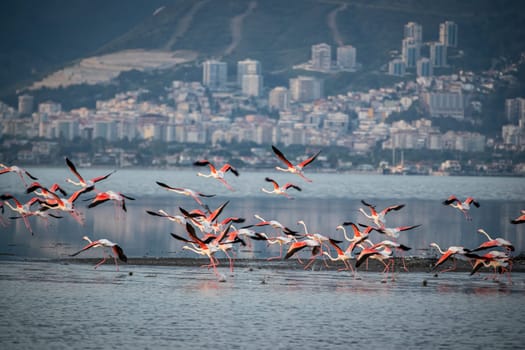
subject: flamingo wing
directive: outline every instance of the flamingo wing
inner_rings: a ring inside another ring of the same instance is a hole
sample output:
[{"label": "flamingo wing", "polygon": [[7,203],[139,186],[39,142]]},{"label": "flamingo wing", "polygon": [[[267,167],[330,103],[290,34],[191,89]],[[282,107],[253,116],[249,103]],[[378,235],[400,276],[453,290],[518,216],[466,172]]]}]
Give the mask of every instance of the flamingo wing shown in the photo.
[{"label": "flamingo wing", "polygon": [[272,149],[273,151],[280,160],[286,164],[289,168],[293,168],[293,164],[286,158],[282,152],[273,145],[272,144]]},{"label": "flamingo wing", "polygon": [[115,255],[117,255],[120,260],[124,262],[127,262],[127,256],[125,255],[123,249],[118,245],[116,244],[111,247],[111,248]]},{"label": "flamingo wing", "polygon": [[306,166],[315,160],[320,153],[322,151],[318,151],[317,153],[310,157],[298,164],[298,167],[301,168],[305,167]]},{"label": "flamingo wing", "polygon": [[85,183],[85,181],[81,175],[80,175],[75,166],[73,162],[66,157],[66,163],[69,168],[73,174],[81,181],[79,182]]}]

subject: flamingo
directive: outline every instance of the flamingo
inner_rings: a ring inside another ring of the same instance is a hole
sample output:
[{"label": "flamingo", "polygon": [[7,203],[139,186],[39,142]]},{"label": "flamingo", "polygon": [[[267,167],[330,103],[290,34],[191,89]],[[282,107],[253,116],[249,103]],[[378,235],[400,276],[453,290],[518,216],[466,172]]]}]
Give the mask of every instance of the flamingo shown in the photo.
[{"label": "flamingo", "polygon": [[66,163],[73,174],[77,177],[79,181],[78,182],[74,181],[69,178],[66,179],[66,181],[76,186],[79,186],[83,188],[90,188],[93,190],[96,183],[103,180],[108,178],[109,176],[115,172],[116,171],[113,171],[105,175],[92,178],[93,179],[86,180],[83,178],[77,170],[73,162],[66,157]]},{"label": "flamingo", "polygon": [[213,211],[208,214],[206,214],[200,210],[195,210],[190,212],[180,207],[178,208],[185,217],[190,220],[204,233],[210,233],[216,230],[218,227],[215,222],[220,214],[229,203],[229,201],[227,201]]},{"label": "flamingo", "polygon": [[38,178],[37,178],[32,175],[26,170],[22,168],[15,165],[11,166],[7,166],[3,164],[0,163],[0,167],[4,168],[0,170],[0,174],[4,174],[10,172],[17,173],[22,180],[25,186],[27,187],[27,184],[24,178],[24,174],[25,175],[34,180],[38,180]]},{"label": "flamingo", "polygon": [[272,144],[272,149],[275,154],[286,166],[286,168],[282,168],[277,165],[276,170],[287,172],[298,175],[308,182],[312,182],[312,180],[304,176],[303,172],[303,168],[308,165],[315,160],[320,153],[320,151],[301,162],[296,165],[294,165],[286,158],[282,152],[273,145]]},{"label": "flamingo", "polygon": [[464,202],[463,200],[463,202],[453,195],[452,194],[449,198],[442,202],[443,205],[447,205],[457,209],[462,212],[467,220],[472,220],[472,218],[469,213],[472,204],[476,207],[480,207],[480,204],[472,197],[468,196]]},{"label": "flamingo", "polygon": [[273,190],[268,190],[264,188],[261,188],[262,191],[266,193],[273,194],[282,195],[289,199],[294,199],[293,197],[289,195],[286,191],[290,188],[292,188],[298,191],[302,191],[302,189],[298,186],[291,183],[287,183],[282,186],[278,186],[280,185],[274,180],[266,176],[265,181],[270,182],[273,184]]},{"label": "flamingo", "polygon": [[355,278],[355,272],[353,268],[349,262],[350,259],[354,258],[352,253],[356,246],[358,241],[352,242],[344,252],[333,239],[329,239],[330,244],[334,247],[338,256],[332,257],[329,252],[323,252],[323,254],[327,256],[330,260],[334,262],[338,261],[342,261],[346,268],[339,269],[338,271],[351,270]]},{"label": "flamingo", "polygon": [[[368,261],[369,258],[377,260],[381,262],[385,267],[382,273],[385,274],[384,281],[388,278],[388,276],[391,266],[393,270],[393,264],[394,260],[392,259],[393,255],[393,250],[387,246],[377,247],[379,246],[371,246],[373,247],[366,248],[361,251],[356,260],[355,267],[358,268],[363,262]],[[389,260],[389,262],[385,264],[385,260]],[[392,278],[393,281],[393,275]]]},{"label": "flamingo", "polygon": [[525,210],[521,210],[521,215],[514,219],[512,219],[509,221],[513,224],[520,224],[525,223]]},{"label": "flamingo", "polygon": [[158,212],[150,211],[151,210],[146,210],[147,213],[153,216],[163,217],[168,219],[169,220],[179,224],[184,225],[188,222],[187,221],[185,217],[180,215],[170,215],[163,210],[158,210]]},{"label": "flamingo", "polygon": [[414,229],[422,225],[412,225],[410,226],[402,226],[390,228],[384,227],[372,227],[372,230],[374,230],[382,234],[384,234],[395,239],[399,237],[400,232],[401,232]]},{"label": "flamingo", "polygon": [[375,208],[375,205],[370,204],[361,199],[361,203],[366,206],[370,208],[370,214],[368,214],[361,208],[358,209],[364,216],[371,220],[375,223],[377,227],[384,227],[386,222],[386,215],[391,211],[397,211],[403,208],[406,204],[401,204],[389,206],[378,212]]},{"label": "flamingo", "polygon": [[119,193],[110,190],[103,192],[99,192],[95,197],[90,199],[85,199],[93,201],[88,205],[88,208],[92,208],[101,204],[109,200],[115,201],[115,204],[119,204],[123,210],[123,211],[127,211],[125,203],[125,199],[131,200],[135,200],[135,198]]},{"label": "flamingo", "polygon": [[512,265],[512,261],[510,257],[506,253],[499,251],[491,251],[481,256],[471,253],[466,254],[467,257],[475,259],[475,262],[471,271],[470,275],[472,275],[478,271],[482,266],[488,267],[492,267],[494,270],[493,280],[497,280],[497,273],[503,273],[507,272],[508,276],[509,282],[511,282],[510,273],[510,269]]},{"label": "flamingo", "polygon": [[471,250],[471,252],[474,252],[486,249],[497,247],[502,247],[508,251],[514,251],[515,249],[511,242],[507,240],[502,238],[497,237],[499,238],[492,239],[488,233],[482,229],[478,229],[477,232],[486,236],[488,240],[476,248]]},{"label": "flamingo", "polygon": [[200,199],[199,197],[213,197],[216,195],[207,195],[197,191],[191,189],[185,188],[172,187],[164,183],[157,181],[156,182],[157,184],[162,187],[169,191],[188,196],[192,197],[198,204],[202,206],[204,205]]},{"label": "flamingo", "polygon": [[321,245],[319,241],[314,239],[309,238],[304,240],[300,241],[293,242],[288,249],[284,259],[287,259],[299,251],[307,247],[312,247],[312,254],[310,258],[310,262],[306,265],[304,269],[307,269],[313,262],[316,257],[322,254]]},{"label": "flamingo", "polygon": [[[38,214],[31,210],[32,205],[36,203],[43,203],[43,200],[37,197],[34,197],[24,204],[20,203],[17,198],[10,194],[1,194],[0,198],[11,210],[19,214],[23,220],[26,227],[31,234],[34,235],[34,233],[29,222],[28,217]],[[12,206],[9,202],[9,200],[13,200],[16,206]]]},{"label": "flamingo", "polygon": [[287,235],[285,236],[268,237],[267,239],[268,245],[278,244],[280,252],[279,251],[279,256],[271,257],[267,258],[268,261],[274,260],[283,258],[282,257],[283,251],[283,246],[297,242],[297,240],[294,236]]},{"label": "flamingo", "polygon": [[[367,240],[368,237],[373,228],[372,226],[368,226],[360,224],[358,225],[366,227],[365,231],[361,231],[355,223],[351,222],[345,222],[341,225],[339,225],[335,228],[338,230],[342,230],[345,238],[348,242],[352,243],[359,240],[359,241],[363,241]],[[345,226],[349,226],[352,228],[354,235],[352,238],[348,237],[345,227]],[[369,240],[370,245],[373,245]]]},{"label": "flamingo", "polygon": [[260,215],[254,214],[254,217],[261,221],[257,223],[253,226],[266,226],[268,225],[273,227],[277,232],[282,231],[284,234],[289,235],[294,235],[298,232],[292,230],[285,226],[283,224],[276,220],[267,220],[263,219]]},{"label": "flamingo", "polygon": [[31,183],[26,189],[26,193],[33,193],[46,199],[52,199],[55,197],[49,192],[55,192],[59,191],[63,196],[67,196],[67,192],[62,189],[59,184],[55,183],[48,189],[43,186],[38,182],[34,181],[36,182]]},{"label": "flamingo", "polygon": [[[83,193],[93,190],[93,187],[83,187],[75,192],[68,198],[60,198],[57,194],[46,189],[48,193],[54,198],[52,199],[46,199],[41,205],[47,208],[61,210],[70,213],[75,219],[78,222],[82,225],[84,224],[84,218],[80,212],[75,208],[74,203],[79,197]],[[35,186],[35,190],[38,188],[45,189],[44,187]]]},{"label": "flamingo", "polygon": [[182,238],[182,240],[190,244],[182,247],[182,249],[189,250],[200,255],[205,256],[209,258],[210,264],[206,265],[208,268],[212,267],[216,276],[219,276],[216,266],[218,262],[214,255],[219,249],[218,249],[217,245],[209,244],[205,243],[204,241],[197,237],[194,227],[190,223],[186,223],[186,230],[190,238],[191,239],[185,239],[183,238],[172,233],[172,237],[180,240]]},{"label": "flamingo", "polygon": [[210,170],[210,174],[197,173],[198,176],[209,178],[215,178],[226,186],[229,190],[234,191],[233,187],[225,180],[224,176],[228,171],[232,172],[235,176],[239,176],[238,171],[234,167],[227,163],[223,165],[220,169],[216,169],[216,168],[212,163],[207,160],[200,160],[193,163],[194,165],[199,166],[209,166]]},{"label": "flamingo", "polygon": [[438,266],[442,265],[445,261],[452,257],[453,261],[453,266],[447,269],[441,270],[440,273],[451,271],[456,269],[456,261],[455,257],[457,254],[464,255],[470,252],[470,250],[465,248],[462,246],[452,246],[448,247],[446,251],[443,251],[437,243],[433,242],[429,245],[435,248],[442,254],[436,263],[432,268],[434,271]]},{"label": "flamingo", "polygon": [[[119,245],[104,238],[93,241],[88,237],[84,235],[83,239],[89,242],[88,244],[78,251],[70,255],[72,257],[76,256],[82,252],[92,248],[102,247],[105,248],[109,248],[114,252],[115,256],[108,254],[108,255],[113,257],[116,266],[116,270],[119,271],[118,263],[116,257],[117,255],[119,259],[124,262],[127,262],[127,257],[124,253],[123,249]],[[103,260],[96,264],[94,268],[97,268],[107,260],[107,256],[104,256]]]}]

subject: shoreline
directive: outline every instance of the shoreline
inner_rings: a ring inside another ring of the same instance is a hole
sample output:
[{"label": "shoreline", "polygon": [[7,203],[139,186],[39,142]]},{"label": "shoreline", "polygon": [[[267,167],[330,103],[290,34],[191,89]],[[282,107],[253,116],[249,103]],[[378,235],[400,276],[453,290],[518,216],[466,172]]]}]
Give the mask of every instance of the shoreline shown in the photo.
[{"label": "shoreline", "polygon": [[[198,267],[209,264],[209,259],[194,258],[150,257],[129,257],[126,263],[119,261],[119,266],[163,266]],[[303,265],[296,259],[267,261],[266,259],[236,259],[234,263],[234,268],[262,269],[289,270],[303,270]],[[408,271],[404,271],[402,258],[397,257],[394,264],[396,272],[419,272],[438,273],[442,270],[449,268],[453,266],[453,262],[447,262],[435,270],[431,270],[437,259],[435,258],[405,257],[404,261]],[[18,257],[8,257],[0,260],[6,262],[12,261],[17,262],[43,262],[63,264],[65,265],[74,264],[82,265],[87,264],[94,265],[101,261],[101,257],[97,258],[60,258],[38,259]],[[335,263],[327,261],[328,267],[325,266],[322,259],[318,259],[313,265],[313,269],[317,270],[338,272],[337,270],[345,266],[340,262]],[[367,267],[364,263],[357,271],[382,272],[384,268],[383,264],[374,260],[370,260]],[[525,272],[525,257],[519,256],[513,259],[511,272]],[[456,260],[456,268],[450,272],[463,272],[468,273],[472,270],[472,266],[468,260]],[[219,268],[228,268],[228,263],[227,259],[220,259]],[[493,268],[482,267],[478,272],[487,273],[493,273]],[[104,265],[114,265],[113,259],[108,259]],[[355,259],[351,259],[351,264],[353,268],[355,265]],[[302,259],[304,263],[308,259]]]}]

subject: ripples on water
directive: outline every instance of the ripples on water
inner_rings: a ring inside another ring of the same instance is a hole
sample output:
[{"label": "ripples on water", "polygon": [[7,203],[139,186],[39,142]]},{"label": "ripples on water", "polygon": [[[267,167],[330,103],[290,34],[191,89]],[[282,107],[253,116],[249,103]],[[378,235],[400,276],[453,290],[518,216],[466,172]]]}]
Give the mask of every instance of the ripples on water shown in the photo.
[{"label": "ripples on water", "polygon": [[[399,273],[395,282],[381,283],[382,274],[362,272],[360,280],[353,280],[349,274],[330,271],[279,270],[251,268],[240,269],[223,283],[217,281],[209,270],[190,267],[126,266],[118,273],[109,264],[96,270],[89,265],[67,265],[33,262],[0,262],[0,287],[2,291],[0,325],[0,343],[4,349],[81,348],[91,349],[146,348],[282,349],[337,348],[346,349],[355,347],[414,349],[429,348],[455,348],[476,349],[481,348],[516,349],[522,346],[522,307],[525,290],[524,274],[513,274],[514,284],[497,283],[463,273],[442,274],[438,279],[424,273]],[[423,286],[422,280],[428,280],[427,286]]]}]

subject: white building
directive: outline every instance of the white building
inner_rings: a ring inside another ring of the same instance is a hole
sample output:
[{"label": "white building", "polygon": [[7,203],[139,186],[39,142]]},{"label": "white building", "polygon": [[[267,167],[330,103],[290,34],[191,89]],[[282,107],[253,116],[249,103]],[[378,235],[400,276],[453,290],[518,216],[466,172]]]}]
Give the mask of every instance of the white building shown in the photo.
[{"label": "white building", "polygon": [[242,78],[242,91],[243,95],[258,97],[262,95],[263,89],[263,76],[258,74],[244,74]]},{"label": "white building", "polygon": [[415,22],[408,22],[404,27],[404,39],[412,38],[419,47],[422,43],[423,33],[422,25],[419,24]]},{"label": "white building", "polygon": [[446,21],[440,24],[439,29],[439,42],[448,47],[458,47],[458,27],[456,23],[451,21]]},{"label": "white building", "polygon": [[434,42],[430,44],[430,59],[433,67],[446,67],[447,65],[447,47],[443,44],[439,42]]},{"label": "white building", "polygon": [[417,76],[420,77],[431,77],[433,74],[433,67],[431,62],[429,58],[423,57],[418,60],[416,66]]},{"label": "white building", "polygon": [[405,75],[406,67],[404,60],[400,58],[398,58],[390,61],[388,67],[388,71],[389,75],[399,76],[403,76]]},{"label": "white building", "polygon": [[238,61],[237,66],[237,82],[238,86],[242,87],[243,80],[243,76],[246,74],[255,75],[261,75],[262,73],[261,65],[259,61],[250,59],[247,59],[242,61]]},{"label": "white building", "polygon": [[420,51],[421,45],[414,38],[410,37],[402,40],[402,58],[405,63],[406,67],[415,67],[417,62],[420,57]]},{"label": "white building", "polygon": [[323,81],[317,78],[308,76],[297,76],[299,77],[290,79],[290,93],[292,101],[301,102],[309,102],[323,97]]},{"label": "white building", "polygon": [[276,87],[270,91],[269,96],[269,100],[268,104],[270,109],[281,111],[285,111],[290,109],[290,94],[287,88],[283,87]]},{"label": "white building", "polygon": [[312,69],[324,71],[329,71],[331,68],[331,46],[325,43],[314,45],[311,48],[311,57]]}]

